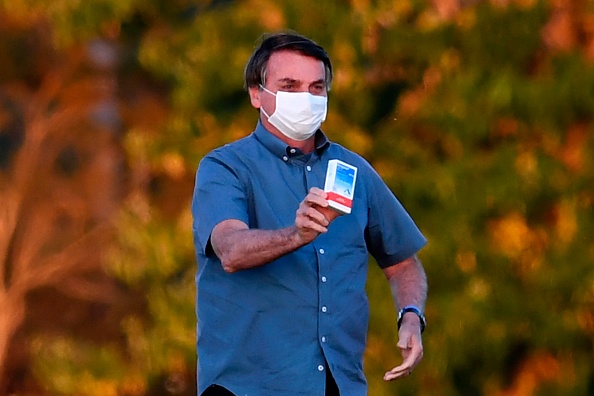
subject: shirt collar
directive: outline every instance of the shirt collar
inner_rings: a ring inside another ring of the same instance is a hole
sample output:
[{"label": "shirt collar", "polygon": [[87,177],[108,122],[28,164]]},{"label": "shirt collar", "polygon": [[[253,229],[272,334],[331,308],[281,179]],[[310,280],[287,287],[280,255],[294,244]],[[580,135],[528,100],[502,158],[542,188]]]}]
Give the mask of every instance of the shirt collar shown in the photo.
[{"label": "shirt collar", "polygon": [[[290,157],[303,154],[300,150],[290,146],[267,130],[259,120],[257,126],[254,132],[255,136],[267,149],[280,158],[287,156]],[[325,134],[319,128],[315,134],[315,151],[319,156],[329,147],[330,142]]]}]

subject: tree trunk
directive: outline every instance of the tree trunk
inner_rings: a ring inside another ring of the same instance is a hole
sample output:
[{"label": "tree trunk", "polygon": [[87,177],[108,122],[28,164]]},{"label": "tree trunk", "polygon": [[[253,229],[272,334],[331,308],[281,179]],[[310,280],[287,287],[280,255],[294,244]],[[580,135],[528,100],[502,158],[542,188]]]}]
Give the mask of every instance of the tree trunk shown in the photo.
[{"label": "tree trunk", "polygon": [[8,359],[8,353],[10,342],[18,329],[23,322],[25,315],[25,300],[19,296],[10,295],[10,291],[7,293],[3,293],[0,297],[0,395],[6,394],[6,387],[9,385],[6,377],[6,363]]}]

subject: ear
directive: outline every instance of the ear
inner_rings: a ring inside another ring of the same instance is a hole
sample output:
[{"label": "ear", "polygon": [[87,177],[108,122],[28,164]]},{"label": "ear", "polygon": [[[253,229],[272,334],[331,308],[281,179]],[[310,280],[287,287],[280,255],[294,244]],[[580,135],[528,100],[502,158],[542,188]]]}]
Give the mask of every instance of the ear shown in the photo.
[{"label": "ear", "polygon": [[258,110],[261,106],[260,95],[261,90],[257,87],[249,87],[248,90],[250,98],[251,105]]}]

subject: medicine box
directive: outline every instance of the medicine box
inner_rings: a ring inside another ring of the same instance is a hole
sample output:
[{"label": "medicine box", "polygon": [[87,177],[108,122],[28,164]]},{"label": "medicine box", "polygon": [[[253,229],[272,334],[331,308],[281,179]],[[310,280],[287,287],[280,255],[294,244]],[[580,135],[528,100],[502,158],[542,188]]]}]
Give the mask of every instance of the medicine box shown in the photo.
[{"label": "medicine box", "polygon": [[338,159],[329,160],[324,189],[327,193],[327,199],[330,207],[344,214],[350,214],[353,202],[355,185],[357,173],[357,168]]}]

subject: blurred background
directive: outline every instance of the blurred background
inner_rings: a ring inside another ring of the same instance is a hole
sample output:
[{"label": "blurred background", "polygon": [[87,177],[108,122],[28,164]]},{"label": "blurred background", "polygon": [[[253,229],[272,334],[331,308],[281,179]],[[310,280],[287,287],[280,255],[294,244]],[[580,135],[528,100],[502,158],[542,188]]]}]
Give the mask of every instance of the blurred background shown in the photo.
[{"label": "blurred background", "polygon": [[372,314],[365,364],[371,396],[394,395],[594,395],[594,2],[586,0],[234,0],[0,0],[0,395],[195,395],[195,265],[189,208],[197,163],[208,150],[251,133],[258,117],[242,87],[243,67],[262,34],[291,28],[314,39],[329,51],[336,73],[324,129],[332,139],[362,154],[376,167],[431,241],[420,255],[428,273],[430,287],[424,360],[412,376],[393,383],[383,383],[382,374],[402,360],[396,348],[396,318],[383,273],[371,262],[368,285]]}]

